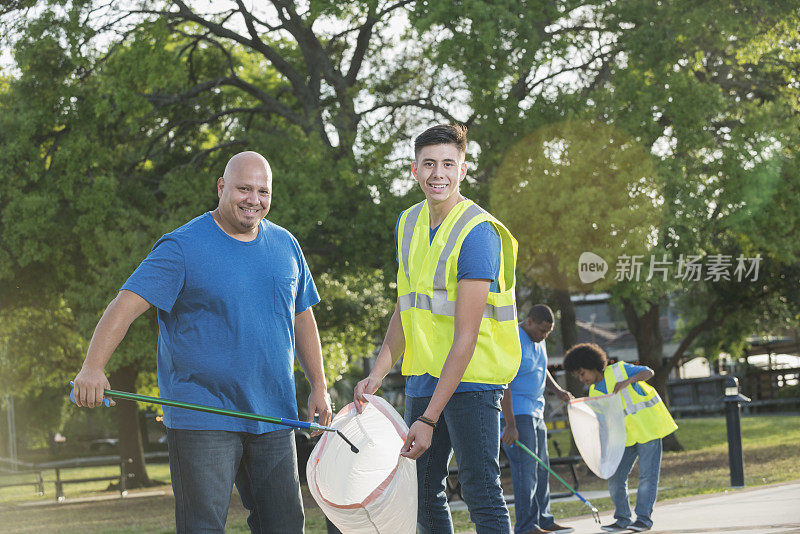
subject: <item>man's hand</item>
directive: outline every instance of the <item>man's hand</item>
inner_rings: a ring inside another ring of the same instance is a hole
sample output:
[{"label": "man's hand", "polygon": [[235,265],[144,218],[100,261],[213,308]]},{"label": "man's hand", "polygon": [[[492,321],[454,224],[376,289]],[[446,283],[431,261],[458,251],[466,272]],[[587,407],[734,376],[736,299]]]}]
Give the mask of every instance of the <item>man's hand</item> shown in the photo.
[{"label": "man's hand", "polygon": [[519,434],[515,424],[513,425],[506,424],[501,437],[502,442],[509,446],[514,446],[515,442],[519,439]]},{"label": "man's hand", "polygon": [[[78,406],[91,408],[103,405],[104,390],[110,389],[110,384],[102,368],[98,368],[84,365],[78,374],[74,379],[74,394],[75,402]],[[112,405],[116,404],[110,399]]]},{"label": "man's hand", "polygon": [[574,398],[573,394],[566,390],[562,389],[558,390],[557,389],[554,393],[558,399],[562,401],[563,402],[568,402]]},{"label": "man's hand", "polygon": [[430,447],[434,428],[427,424],[420,421],[415,421],[411,426],[407,435],[406,441],[401,449],[401,455],[410,459],[416,460]]},{"label": "man's hand", "polygon": [[[314,422],[315,416],[318,418],[317,423],[323,426],[329,426],[331,420],[332,412],[330,401],[330,397],[326,389],[320,388],[313,389],[308,399],[308,422]],[[319,435],[321,431],[311,434],[314,435]]]},{"label": "man's hand", "polygon": [[368,402],[364,395],[367,394],[374,394],[381,385],[383,380],[370,375],[358,382],[354,388],[354,404],[358,414],[362,413],[363,409],[363,403]]}]

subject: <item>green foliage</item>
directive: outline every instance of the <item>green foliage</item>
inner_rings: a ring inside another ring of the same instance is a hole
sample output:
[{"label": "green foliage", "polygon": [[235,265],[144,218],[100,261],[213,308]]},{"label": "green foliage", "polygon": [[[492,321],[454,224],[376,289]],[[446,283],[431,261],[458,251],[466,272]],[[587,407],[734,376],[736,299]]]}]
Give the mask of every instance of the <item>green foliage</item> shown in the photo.
[{"label": "green foliage", "polygon": [[[293,232],[302,244],[324,300],[317,310],[330,384],[346,374],[348,364],[371,351],[389,311],[395,265],[391,233],[399,211],[420,197],[416,188],[405,191],[412,134],[435,121],[462,119],[471,129],[470,159],[478,162],[464,191],[508,224],[520,241],[520,275],[549,288],[580,288],[575,279],[578,254],[591,250],[612,263],[618,255],[642,251],[676,261],[682,254],[762,255],[762,275],[757,284],[661,282],[617,284],[613,292],[642,311],[672,298],[689,334],[714,312],[715,328],[699,333],[697,346],[737,348],[753,324],[774,328],[797,317],[799,191],[797,157],[799,1],[722,3],[570,0],[521,2],[416,2],[411,10],[405,3],[309,1],[300,8],[290,3],[279,18],[270,3],[261,6],[282,28],[268,28],[242,4],[236,14],[205,16],[166,2],[148,2],[153,14],[134,14],[86,0],[15,3],[2,10],[3,44],[12,44],[15,64],[0,81],[0,297],[3,317],[16,317],[2,332],[10,349],[39,355],[30,367],[38,388],[69,378],[81,347],[109,300],[159,236],[216,205],[215,181],[231,154],[248,148],[265,154],[273,167],[276,189],[270,218]],[[135,323],[110,366],[133,362],[154,369],[155,318],[152,312]],[[52,327],[79,333],[43,350],[52,334],[37,326],[38,337],[25,339],[19,317],[27,313],[43,324],[69,309]],[[245,19],[253,23],[257,39],[231,22]],[[4,373],[26,371],[1,354]],[[393,22],[404,20],[406,14],[412,25],[399,35]],[[142,387],[153,388],[153,376],[142,375]]]},{"label": "green foliage", "polygon": [[798,4],[741,4],[735,14],[727,6],[684,2],[664,3],[654,8],[650,2],[616,4],[606,13],[617,25],[631,27],[619,37],[625,52],[625,61],[615,64],[609,76],[610,82],[593,96],[603,114],[647,145],[659,160],[660,173],[664,178],[664,218],[651,254],[668,257],[675,265],[682,256],[697,255],[705,260],[718,253],[732,258],[761,256],[761,270],[757,281],[717,280],[684,281],[672,279],[662,284],[621,284],[614,289],[618,297],[632,300],[641,312],[669,295],[682,318],[677,338],[697,336],[696,346],[709,353],[721,350],[739,353],[745,337],[755,330],[769,331],[798,313],[791,280],[796,280],[797,241],[791,237],[798,222],[796,153],[797,131],[791,125],[797,113],[785,67],[798,64],[785,22],[798,20]]},{"label": "green foliage", "polygon": [[322,300],[314,309],[321,332],[321,338],[325,364],[327,384],[332,385],[339,380],[352,362],[360,364],[360,359],[371,357],[376,345],[381,343],[395,300],[388,297],[384,290],[384,283],[380,272],[362,270],[339,275],[335,278],[328,273],[321,274],[316,280]]},{"label": "green foliage", "polygon": [[83,338],[77,334],[73,313],[62,300],[55,308],[43,308],[25,307],[0,310],[0,387],[5,394],[14,396],[41,395],[44,390],[56,388],[60,390],[62,399],[67,389],[65,375],[79,368],[85,349]]},{"label": "green foliage", "polygon": [[[650,156],[635,140],[599,122],[575,120],[538,129],[510,148],[491,183],[491,205],[494,214],[506,224],[519,241],[519,269],[539,284],[556,289],[573,291],[583,287],[578,278],[578,259],[583,252],[594,252],[612,264],[618,256],[640,254],[647,248],[648,239],[659,226],[659,178]],[[613,277],[613,271],[606,274],[606,286]]]}]

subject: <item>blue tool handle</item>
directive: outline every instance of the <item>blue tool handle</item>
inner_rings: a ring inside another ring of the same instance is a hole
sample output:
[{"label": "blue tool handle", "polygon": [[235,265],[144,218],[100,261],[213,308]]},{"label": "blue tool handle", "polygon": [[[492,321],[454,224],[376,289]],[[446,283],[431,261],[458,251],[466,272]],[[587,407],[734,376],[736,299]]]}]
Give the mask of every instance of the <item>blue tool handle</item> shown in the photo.
[{"label": "blue tool handle", "polygon": [[[74,382],[70,380],[70,385],[72,386],[72,390],[71,390],[69,395],[71,402],[77,404],[75,400],[74,393]],[[111,400],[106,397],[103,398],[103,403],[106,407],[110,407],[111,405]]]},{"label": "blue tool handle", "polygon": [[281,418],[281,424],[297,428],[306,429],[312,429],[312,423],[289,419]]}]

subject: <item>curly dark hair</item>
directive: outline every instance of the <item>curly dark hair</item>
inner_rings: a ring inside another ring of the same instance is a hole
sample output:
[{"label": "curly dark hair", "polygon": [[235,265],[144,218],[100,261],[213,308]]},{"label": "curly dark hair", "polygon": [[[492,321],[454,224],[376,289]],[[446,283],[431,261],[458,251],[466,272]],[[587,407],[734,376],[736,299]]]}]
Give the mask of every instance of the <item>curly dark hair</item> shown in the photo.
[{"label": "curly dark hair", "polygon": [[604,370],[608,360],[606,353],[601,347],[593,343],[583,343],[574,346],[564,355],[563,366],[567,372],[574,372],[581,368],[589,370],[596,370],[602,373]]}]

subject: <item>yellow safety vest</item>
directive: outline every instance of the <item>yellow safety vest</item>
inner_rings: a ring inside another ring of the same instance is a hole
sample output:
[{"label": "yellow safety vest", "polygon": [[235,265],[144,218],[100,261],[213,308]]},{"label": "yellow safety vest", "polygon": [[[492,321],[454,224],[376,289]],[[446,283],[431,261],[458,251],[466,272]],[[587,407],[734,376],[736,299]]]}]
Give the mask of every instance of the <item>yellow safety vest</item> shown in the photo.
[{"label": "yellow safety vest", "polygon": [[[640,381],[635,383],[644,391],[645,395],[640,395],[632,385],[625,387],[620,393],[622,400],[627,437],[626,446],[630,446],[636,443],[645,443],[655,439],[659,439],[675,431],[678,427],[655,389],[644,381]],[[623,362],[618,362],[612,365],[607,366],[604,372],[604,378],[607,393],[613,393],[615,384],[628,378]],[[593,384],[590,388],[590,396],[598,396],[603,395]]]},{"label": "yellow safety vest", "polygon": [[490,292],[483,313],[474,354],[461,381],[503,385],[513,379],[521,362],[521,347],[518,334],[515,298],[515,269],[517,253],[517,241],[503,224],[470,200],[463,200],[452,209],[440,226],[432,243],[430,239],[430,220],[427,200],[417,204],[402,213],[398,224],[397,253],[399,262],[397,277],[398,302],[405,339],[405,350],[402,368],[403,375],[419,375],[427,373],[439,378],[454,339],[454,321],[457,287],[457,261],[464,239],[477,224],[488,221],[494,225],[501,239],[501,260],[498,284],[500,293]]}]

